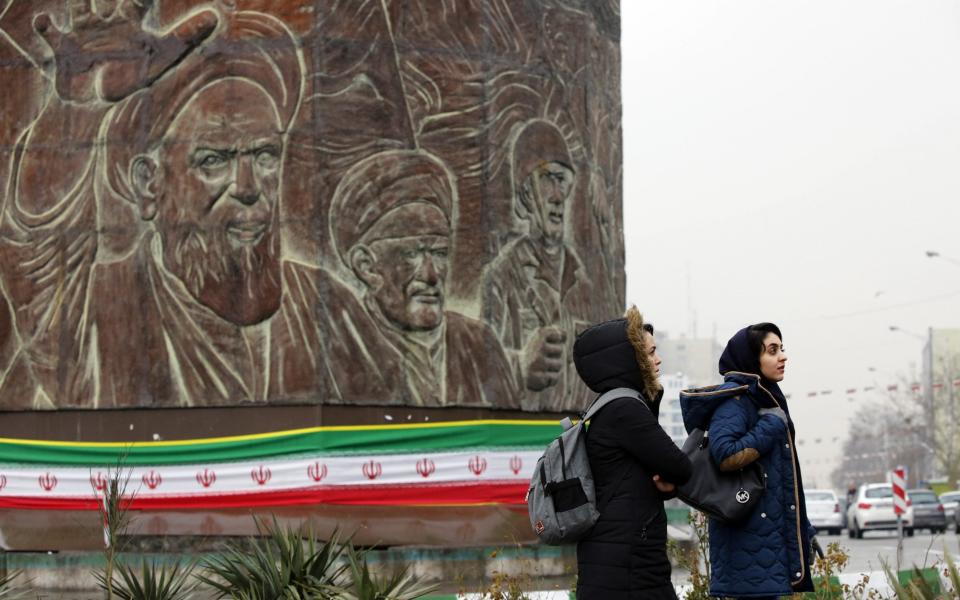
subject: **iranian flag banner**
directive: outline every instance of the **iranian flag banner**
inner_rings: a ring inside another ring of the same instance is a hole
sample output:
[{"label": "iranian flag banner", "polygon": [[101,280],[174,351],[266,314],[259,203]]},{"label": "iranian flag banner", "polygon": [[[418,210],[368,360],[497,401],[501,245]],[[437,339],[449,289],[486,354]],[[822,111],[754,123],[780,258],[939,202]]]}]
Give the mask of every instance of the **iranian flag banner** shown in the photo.
[{"label": "iranian flag banner", "polygon": [[535,464],[548,443],[562,431],[557,421],[482,420],[470,421],[372,426],[332,426],[212,439],[124,443],[64,442],[0,438],[0,508],[56,510],[95,510],[114,473],[119,473],[132,510],[196,509],[321,504],[362,505],[437,505],[524,504],[527,486]]}]

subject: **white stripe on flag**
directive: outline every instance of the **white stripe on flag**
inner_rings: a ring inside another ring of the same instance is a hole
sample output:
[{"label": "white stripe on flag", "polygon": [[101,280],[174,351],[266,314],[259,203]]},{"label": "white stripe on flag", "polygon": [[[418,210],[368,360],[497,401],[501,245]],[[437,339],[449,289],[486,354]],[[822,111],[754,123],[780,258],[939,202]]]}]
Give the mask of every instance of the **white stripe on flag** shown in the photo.
[{"label": "white stripe on flag", "polygon": [[[514,451],[474,451],[368,456],[320,456],[225,463],[134,467],[130,469],[129,491],[140,497],[155,497],[291,490],[318,485],[426,485],[467,482],[528,482],[543,451],[525,449]],[[106,469],[36,465],[0,466],[5,483],[0,489],[0,495],[25,497],[70,498],[101,496],[107,485]]]}]

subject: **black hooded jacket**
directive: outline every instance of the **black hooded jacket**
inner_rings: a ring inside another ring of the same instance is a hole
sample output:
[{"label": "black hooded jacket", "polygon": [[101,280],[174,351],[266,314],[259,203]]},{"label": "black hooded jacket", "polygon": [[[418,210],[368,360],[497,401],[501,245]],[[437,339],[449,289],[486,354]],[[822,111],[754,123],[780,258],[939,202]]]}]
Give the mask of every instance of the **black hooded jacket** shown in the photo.
[{"label": "black hooded jacket", "polygon": [[655,370],[642,352],[637,352],[627,333],[627,320],[621,319],[594,325],[579,336],[574,346],[574,361],[581,378],[591,390],[599,394],[622,386],[640,391],[646,405],[628,397],[612,401],[589,422],[586,445],[598,495],[600,518],[594,528],[578,545],[578,600],[676,599],[666,550],[667,520],[663,505],[665,497],[654,485],[653,476],[658,475],[665,481],[677,484],[685,483],[691,475],[691,463],[658,424],[657,416],[662,390],[657,383]]}]

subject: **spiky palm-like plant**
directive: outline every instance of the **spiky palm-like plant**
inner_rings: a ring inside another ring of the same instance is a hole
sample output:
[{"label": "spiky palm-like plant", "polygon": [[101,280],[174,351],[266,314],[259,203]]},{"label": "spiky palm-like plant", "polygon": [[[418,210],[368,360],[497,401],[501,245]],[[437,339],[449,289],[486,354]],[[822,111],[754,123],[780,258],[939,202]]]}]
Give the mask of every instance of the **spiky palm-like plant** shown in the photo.
[{"label": "spiky palm-like plant", "polygon": [[17,584],[16,580],[21,576],[21,571],[14,571],[0,577],[0,600],[20,600],[26,598],[27,590],[23,587]]},{"label": "spiky palm-like plant", "polygon": [[894,589],[896,600],[954,600],[960,596],[960,573],[950,554],[945,552],[947,566],[945,574],[949,580],[951,589],[937,593],[924,578],[919,569],[915,567],[913,575],[906,584],[902,584],[887,564],[883,565],[887,577]]},{"label": "spiky palm-like plant", "polygon": [[379,577],[372,575],[364,553],[349,546],[345,551],[350,569],[350,584],[334,591],[334,597],[340,600],[413,600],[424,596],[435,590],[437,586],[429,585],[422,585],[409,571],[409,567],[401,568],[389,576]]},{"label": "spiky palm-like plant", "polygon": [[219,598],[230,598],[238,600],[309,600],[331,598],[342,582],[348,566],[337,562],[343,550],[336,531],[328,541],[318,544],[312,533],[301,528],[293,529],[280,527],[275,518],[271,524],[258,526],[265,539],[253,539],[250,549],[235,544],[220,555],[205,559],[203,565],[208,573],[198,576],[199,580],[213,588]]},{"label": "spiky palm-like plant", "polygon": [[120,545],[121,539],[127,532],[131,519],[129,508],[135,494],[128,495],[127,491],[132,472],[130,469],[125,468],[127,450],[125,450],[118,459],[115,466],[106,470],[107,474],[101,494],[94,493],[104,530],[104,552],[105,564],[104,571],[97,574],[97,578],[104,582],[107,600],[113,600],[115,580],[114,573],[117,566],[117,558],[121,550]]},{"label": "spiky palm-like plant", "polygon": [[143,559],[139,569],[123,564],[115,564],[114,569],[114,580],[110,583],[106,578],[106,573],[96,573],[98,584],[102,590],[112,590],[112,594],[121,600],[183,600],[189,597],[199,585],[199,581],[190,581],[195,567],[192,563],[185,566],[176,564],[171,567],[161,566]]}]

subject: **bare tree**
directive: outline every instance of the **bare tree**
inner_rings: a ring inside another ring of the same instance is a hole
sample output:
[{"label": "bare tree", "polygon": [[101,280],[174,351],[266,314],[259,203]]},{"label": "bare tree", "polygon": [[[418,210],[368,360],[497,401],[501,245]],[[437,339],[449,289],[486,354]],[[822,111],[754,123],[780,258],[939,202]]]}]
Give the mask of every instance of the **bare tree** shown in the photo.
[{"label": "bare tree", "polygon": [[951,486],[955,486],[960,478],[960,440],[958,436],[957,418],[960,399],[960,389],[957,385],[960,380],[960,354],[954,353],[940,356],[934,361],[934,371],[933,375],[934,385],[932,390],[934,412],[932,436],[934,443],[932,444],[940,472]]},{"label": "bare tree", "polygon": [[840,466],[833,472],[832,481],[836,487],[845,489],[852,484],[886,481],[888,473],[896,466],[901,465],[907,468],[908,485],[915,486],[928,476],[927,457],[931,447],[924,424],[922,400],[910,386],[897,386],[886,399],[865,405],[856,413],[843,446],[843,456]]}]

